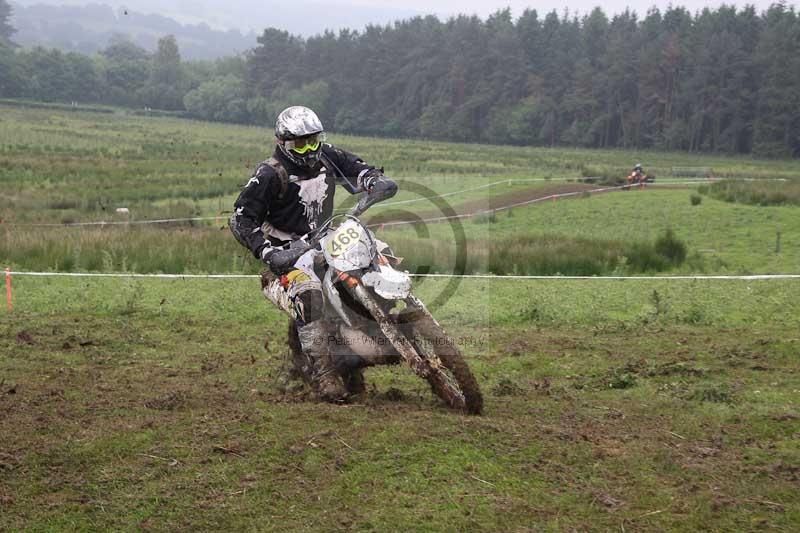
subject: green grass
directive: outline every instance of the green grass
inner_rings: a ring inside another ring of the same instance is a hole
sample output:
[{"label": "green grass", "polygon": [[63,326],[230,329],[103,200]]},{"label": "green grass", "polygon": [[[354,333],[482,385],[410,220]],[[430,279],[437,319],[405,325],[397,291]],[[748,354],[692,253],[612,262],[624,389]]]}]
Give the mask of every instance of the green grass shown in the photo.
[{"label": "green grass", "polygon": [[[26,269],[163,272],[254,272],[258,268],[224,231],[219,231],[240,187],[258,160],[266,158],[270,135],[267,129],[216,124],[167,118],[137,117],[0,106],[0,188],[0,218],[7,222],[54,223],[92,220],[123,220],[113,210],[128,206],[135,221],[153,218],[219,217],[217,221],[186,223],[178,233],[172,228],[35,229],[0,225],[0,263]],[[748,206],[711,200],[692,206],[689,191],[652,188],[552,202],[484,215],[463,222],[470,244],[467,272],[595,274],[651,272],[756,273],[795,272],[800,264],[800,227],[795,206]],[[557,181],[595,174],[625,175],[630,160],[648,161],[648,168],[663,179],[676,167],[712,167],[716,177],[782,177],[793,180],[800,172],[800,162],[676,154],[483,146],[334,136],[332,140],[378,164],[402,182],[396,203],[438,194],[459,213],[472,213],[578,185]],[[387,229],[386,237],[414,270],[452,271],[454,258],[453,236],[449,224],[428,225],[429,239],[421,239],[416,228]],[[678,268],[647,260],[649,246],[669,228],[687,245],[688,260]],[[427,200],[414,203],[376,206],[366,218],[376,220],[394,216],[442,216],[441,209]],[[539,179],[552,181],[503,183],[491,188],[461,192],[500,180]],[[795,187],[797,180],[760,187]],[[776,254],[778,231],[781,235],[781,252]],[[339,194],[338,201],[343,206],[347,195]]]},{"label": "green grass", "polygon": [[[593,246],[602,242],[601,250],[606,254],[604,273],[632,274],[647,269],[635,268],[632,259],[641,243],[651,243],[670,228],[687,247],[688,257],[681,267],[667,269],[674,273],[757,274],[800,272],[800,220],[796,206],[753,206],[730,203],[708,198],[701,205],[691,206],[690,191],[652,188],[647,190],[610,193],[565,201],[545,202],[529,207],[497,212],[494,224],[478,220],[464,220],[462,226],[469,239],[469,259],[472,270],[487,271],[492,263],[505,261],[506,271],[513,272],[516,264],[519,273],[532,273],[524,269],[540,260],[558,261],[559,257],[547,243],[555,241],[562,248],[580,247],[580,253],[567,253],[563,264],[570,258],[590,257]],[[424,240],[410,227],[387,227],[380,237],[393,244],[399,254],[420,255],[442,272],[452,271],[456,252],[452,226],[448,224],[428,225]],[[780,252],[776,251],[779,232],[781,243]],[[538,241],[542,246],[528,246]]]},{"label": "green grass", "polygon": [[[708,198],[699,206],[691,206],[689,191],[654,189],[640,192],[613,193],[498,212],[494,223],[465,219],[460,223],[467,237],[467,271],[530,274],[627,274],[661,270],[636,262],[644,244],[653,243],[670,228],[687,247],[688,259],[678,268],[667,266],[665,272],[719,274],[800,273],[800,218],[793,206],[762,207],[728,203]],[[111,227],[88,229],[60,228],[22,228],[0,225],[0,262],[18,269],[41,270],[166,272],[171,273],[214,272],[255,273],[260,267],[226,230],[224,216],[216,224],[193,227]],[[457,249],[451,224],[428,224],[421,235],[412,227],[378,229],[378,236],[391,244],[399,255],[409,258],[405,268],[452,272]],[[779,231],[781,246],[776,253]]]},{"label": "green grass", "polygon": [[732,180],[714,183],[710,186],[704,186],[701,190],[718,199],[729,202],[735,202],[753,205],[767,206],[774,205],[800,205],[800,181],[780,182],[761,182]]},{"label": "green grass", "polygon": [[[254,272],[258,268],[224,231],[219,232],[239,189],[256,163],[265,157],[270,135],[266,129],[162,118],[99,115],[94,113],[0,107],[0,184],[4,192],[0,201],[0,218],[8,222],[53,223],[93,220],[121,221],[114,208],[128,206],[135,221],[155,218],[220,217],[215,221],[182,224],[183,229],[145,227],[42,230],[0,224],[0,261],[13,267],[40,270],[68,270],[166,272]],[[710,200],[693,206],[686,191],[652,188],[545,203],[475,217],[463,222],[470,241],[467,272],[543,274],[629,274],[645,272],[758,273],[797,271],[800,259],[797,241],[800,230],[795,206],[743,206]],[[624,176],[628,159],[643,160],[662,178],[674,167],[700,166],[713,168],[716,177],[797,177],[799,163],[677,154],[642,154],[613,151],[496,147],[334,136],[334,141],[383,166],[401,182],[401,192],[393,203],[376,206],[366,218],[376,220],[413,215],[425,218],[444,214],[429,200],[407,204],[397,203],[443,193],[446,204],[461,213],[471,213],[580,186],[555,180],[576,179],[599,168]],[[455,249],[449,224],[428,225],[429,239],[421,239],[416,228],[391,229],[385,234],[413,270],[452,271]],[[652,243],[668,229],[687,245],[688,261],[676,269],[650,254]],[[510,181],[488,188],[459,192],[504,180],[551,179],[539,182]],[[794,181],[760,187],[795,187]],[[781,253],[776,253],[778,231],[781,235]],[[344,206],[348,198],[340,193],[338,203]]]},{"label": "green grass", "polygon": [[[797,359],[800,324],[800,288],[797,281],[541,280],[462,280],[448,299],[449,280],[416,279],[415,290],[462,348],[487,398],[484,417],[464,417],[445,410],[422,381],[403,368],[368,370],[369,393],[348,407],[319,404],[285,383],[285,319],[262,299],[257,278],[240,280],[61,278],[14,276],[14,313],[0,312],[0,530],[535,530],[798,530],[800,506],[796,488],[800,461]],[[135,219],[171,216],[215,216],[228,209],[254,163],[267,156],[268,130],[179,120],[0,106],[0,218],[6,221],[48,222],[111,219],[114,207],[131,207]],[[616,274],[636,273],[634,247],[654,244],[669,228],[686,247],[687,259],[664,273],[797,273],[800,269],[800,221],[796,206],[729,203],[707,196],[692,206],[691,190],[650,187],[500,211],[462,220],[472,270],[487,271],[492,263],[515,272],[536,261],[570,261],[594,249]],[[427,190],[443,195],[506,178],[551,178],[541,183],[518,183],[445,197],[452,208],[465,214],[547,194],[564,186],[558,179],[622,175],[638,160],[662,180],[676,167],[713,167],[715,177],[797,178],[799,162],[678,154],[494,147],[334,136],[335,142],[379,164],[406,183],[397,201],[417,198]],[[40,228],[0,225],[0,263],[18,269],[117,272],[255,272],[260,268],[222,227],[224,221],[155,227]],[[451,272],[454,254],[451,224],[378,230],[412,266]],[[435,204],[423,202],[378,207],[366,217],[375,221],[394,215],[441,216]]]},{"label": "green grass", "polygon": [[[168,118],[137,117],[54,110],[22,109],[0,105],[0,184],[5,192],[0,203],[0,218],[23,220],[97,219],[109,216],[105,209],[122,206],[136,208],[134,215],[139,219],[170,214],[169,203],[185,203],[207,214],[216,215],[220,208],[229,209],[232,198],[257,163],[266,158],[271,148],[271,132],[266,128],[235,126]],[[400,178],[413,178],[441,193],[483,184],[487,178],[577,178],[594,173],[586,169],[588,164],[612,175],[625,176],[633,160],[647,161],[648,169],[662,177],[669,176],[674,166],[712,166],[717,177],[774,177],[797,178],[800,163],[788,161],[759,161],[746,158],[705,156],[681,154],[485,146],[366,138],[333,135],[332,141],[387,169],[389,175]]]},{"label": "green grass", "polygon": [[[528,283],[467,281],[437,315],[463,347],[486,395],[486,414],[469,419],[444,410],[421,382],[403,368],[368,371],[373,392],[350,407],[328,406],[281,393],[284,319],[260,298],[257,281],[62,279],[18,277],[14,281],[17,309],[0,322],[0,432],[0,529],[249,529],[288,530],[351,529],[473,529],[502,531],[527,528],[684,530],[690,528],[748,529],[754,526],[791,530],[800,524],[800,506],[795,489],[800,415],[797,410],[796,331],[800,323],[796,283],[551,281]],[[418,290],[428,302],[443,288],[443,281],[426,280]],[[259,347],[265,335],[270,339],[267,350]]]}]

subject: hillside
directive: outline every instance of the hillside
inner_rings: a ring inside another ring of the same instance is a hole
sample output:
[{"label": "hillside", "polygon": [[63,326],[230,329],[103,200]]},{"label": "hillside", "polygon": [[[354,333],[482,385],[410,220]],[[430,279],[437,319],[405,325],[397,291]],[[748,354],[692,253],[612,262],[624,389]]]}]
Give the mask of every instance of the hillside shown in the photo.
[{"label": "hillside", "polygon": [[223,7],[219,2],[190,2],[165,5],[161,2],[145,0],[133,3],[116,0],[104,0],[100,3],[91,3],[72,0],[49,0],[53,5],[37,0],[19,0],[10,2],[13,10],[12,25],[19,30],[15,35],[15,42],[27,47],[39,45],[90,54],[104,48],[114,34],[124,35],[140,46],[151,51],[155,49],[157,40],[165,34],[175,34],[185,59],[214,59],[239,53],[256,46],[256,36],[269,26],[305,36],[320,34],[326,30],[359,29],[369,24],[383,24],[419,14],[411,9],[379,6],[356,6],[343,3],[305,3],[304,12],[315,15],[299,18],[293,7],[277,2],[240,1]]},{"label": "hillside", "polygon": [[115,9],[108,5],[92,4],[85,6],[58,6],[39,4],[26,7],[14,3],[12,25],[18,30],[14,37],[15,42],[24,47],[42,46],[92,54],[106,47],[114,36],[123,36],[149,51],[155,51],[158,39],[168,34],[175,35],[183,57],[187,59],[214,59],[240,53],[257,45],[254,33],[243,34],[236,30],[217,30],[202,22],[195,24],[183,24],[171,18],[155,14],[145,14],[125,8]]}]

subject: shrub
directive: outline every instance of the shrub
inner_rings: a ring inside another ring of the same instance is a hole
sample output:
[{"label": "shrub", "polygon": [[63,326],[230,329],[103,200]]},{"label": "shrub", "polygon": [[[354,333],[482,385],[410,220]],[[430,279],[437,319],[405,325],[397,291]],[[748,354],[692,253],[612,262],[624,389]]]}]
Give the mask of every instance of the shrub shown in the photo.
[{"label": "shrub", "polygon": [[702,198],[703,197],[698,194],[692,194],[690,198],[691,205],[696,206],[701,204],[702,202]]},{"label": "shrub", "polygon": [[[469,241],[465,274],[490,273],[498,275],[560,275],[591,276],[609,274],[627,274],[665,271],[683,263],[687,257],[687,247],[670,231],[653,243],[638,241],[601,240],[550,234],[529,235],[491,239],[475,239]],[[391,236],[391,242],[396,253],[405,258],[404,267],[418,273],[423,266],[426,272],[451,272],[457,257],[456,243],[434,239]]]},{"label": "shrub", "polygon": [[667,229],[664,235],[657,239],[654,246],[656,253],[666,258],[671,263],[676,266],[680,265],[685,261],[687,254],[687,248],[685,244],[676,237],[672,229]]},{"label": "shrub", "polygon": [[668,262],[665,257],[657,253],[653,246],[649,243],[633,243],[626,255],[627,259],[627,263],[631,272],[639,272],[658,271],[665,270],[668,266]]},{"label": "shrub", "polygon": [[728,386],[724,385],[705,384],[699,386],[693,391],[687,395],[687,399],[701,402],[722,403],[733,403],[733,396]]},{"label": "shrub", "polygon": [[636,386],[636,375],[629,373],[623,373],[619,374],[616,374],[612,376],[608,383],[608,387],[612,389],[618,389],[618,390],[631,388]]},{"label": "shrub", "polygon": [[711,196],[730,203],[741,203],[751,205],[767,206],[776,205],[800,205],[800,183],[794,181],[790,182],[770,181],[721,181],[713,184],[709,190]]}]

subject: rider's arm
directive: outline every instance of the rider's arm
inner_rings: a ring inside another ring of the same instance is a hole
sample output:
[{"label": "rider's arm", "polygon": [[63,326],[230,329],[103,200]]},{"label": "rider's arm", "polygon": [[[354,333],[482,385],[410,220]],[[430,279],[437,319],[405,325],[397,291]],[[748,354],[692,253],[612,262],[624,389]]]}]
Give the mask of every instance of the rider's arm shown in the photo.
[{"label": "rider's arm", "polygon": [[341,184],[352,194],[364,192],[379,192],[388,198],[394,195],[398,189],[396,183],[384,175],[382,170],[368,164],[356,155],[329,144],[323,144],[323,151],[328,160],[334,165]]},{"label": "rider's arm", "polygon": [[274,169],[265,164],[261,164],[240,194],[234,205],[235,212],[230,221],[230,229],[238,241],[247,248],[258,258],[267,261],[268,257],[274,250],[271,244],[262,231],[262,226],[269,211],[272,198],[279,194],[280,184]]}]

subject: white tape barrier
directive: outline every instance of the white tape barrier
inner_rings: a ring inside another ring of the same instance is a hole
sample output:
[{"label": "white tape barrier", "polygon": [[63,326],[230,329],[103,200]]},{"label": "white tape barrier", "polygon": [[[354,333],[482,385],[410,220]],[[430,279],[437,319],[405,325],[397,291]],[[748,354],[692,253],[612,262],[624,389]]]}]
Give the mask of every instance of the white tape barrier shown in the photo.
[{"label": "white tape barrier", "polygon": [[[412,277],[421,278],[451,278],[458,277],[466,279],[513,280],[593,280],[597,281],[618,280],[668,281],[673,280],[740,280],[751,281],[800,279],[800,274],[751,275],[733,276],[716,275],[676,276],[535,276],[467,275],[445,274],[411,274]],[[10,271],[5,275],[12,276],[55,277],[96,278],[139,278],[162,279],[258,279],[260,275],[238,275],[218,274],[200,275],[178,274],[146,274],[124,273],[75,273],[53,272],[18,272]]]},{"label": "white tape barrier", "polygon": [[607,280],[643,280],[647,281],[660,280],[740,280],[751,281],[800,279],[800,274],[756,275],[730,276],[719,275],[673,276],[532,276],[502,275],[464,275],[460,276],[445,274],[412,274],[412,277],[435,278],[446,278],[459,277],[471,279],[499,279],[522,280],[596,280],[600,281]]},{"label": "white tape barrier", "polygon": [[52,277],[98,278],[140,278],[163,279],[249,279],[258,278],[261,276],[255,275],[212,274],[204,275],[200,274],[196,275],[184,274],[147,274],[125,273],[76,273],[54,272],[12,272],[6,274],[12,276]]},{"label": "white tape barrier", "polygon": [[121,226],[134,225],[157,224],[194,221],[227,220],[228,215],[214,217],[198,217],[180,218],[126,221],[101,221],[85,222],[63,223],[8,223],[0,224],[0,226],[4,225],[18,227],[67,227],[104,226]]}]

